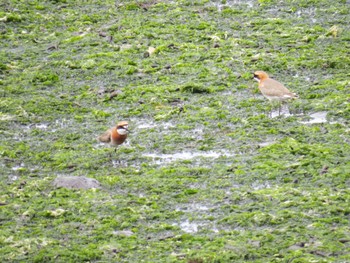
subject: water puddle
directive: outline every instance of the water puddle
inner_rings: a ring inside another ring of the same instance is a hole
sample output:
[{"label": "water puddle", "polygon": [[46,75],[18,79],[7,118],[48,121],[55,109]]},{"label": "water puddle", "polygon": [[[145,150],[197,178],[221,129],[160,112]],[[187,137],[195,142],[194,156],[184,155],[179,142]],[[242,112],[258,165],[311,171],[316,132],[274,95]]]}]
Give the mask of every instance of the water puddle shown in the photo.
[{"label": "water puddle", "polygon": [[34,129],[47,130],[49,126],[49,124],[47,123],[40,123],[36,124],[31,124],[25,127],[28,129]]},{"label": "water puddle", "polygon": [[215,2],[215,1],[210,2],[210,5],[214,5],[218,10],[220,13],[225,7],[229,7],[231,8],[239,5],[243,5],[247,6],[251,8],[254,6],[254,1],[240,0],[227,0],[229,1],[225,1],[225,2],[223,5],[222,1]]},{"label": "water puddle", "polygon": [[[22,169],[23,167],[24,169],[24,164],[22,163],[18,164],[20,165],[16,165],[11,168],[11,170],[16,171],[18,171]],[[17,181],[19,178],[19,176],[14,174],[10,174],[12,175],[9,175],[9,179],[13,181]]]},{"label": "water puddle", "polygon": [[38,124],[34,125],[35,128],[45,130],[48,128],[48,124],[42,123],[43,124]]},{"label": "water puddle", "polygon": [[55,122],[49,123],[43,123],[31,124],[26,126],[26,129],[30,130],[33,129],[37,129],[45,131],[55,132],[60,128],[65,128],[69,127],[72,123],[72,121],[71,120],[61,119],[59,120],[55,120]]},{"label": "water puddle", "polygon": [[271,184],[268,182],[262,182],[264,183],[259,182],[256,182],[252,183],[251,187],[255,190],[259,190],[269,188],[271,188]]},{"label": "water puddle", "polygon": [[153,158],[156,163],[162,163],[171,162],[179,160],[190,160],[196,158],[218,158],[224,156],[226,157],[235,156],[235,154],[224,151],[220,152],[211,151],[207,152],[180,152],[172,154],[167,154],[147,153],[143,156]]},{"label": "water puddle", "polygon": [[122,160],[116,159],[117,160],[112,160],[112,164],[113,168],[124,168],[128,167],[128,162],[126,160]]},{"label": "water puddle", "polygon": [[176,126],[174,123],[170,122],[164,122],[156,123],[152,121],[143,119],[143,120],[138,119],[134,119],[130,122],[132,122],[134,126],[138,129],[144,129],[157,128],[161,127],[163,129],[168,129],[172,128]]},{"label": "water puddle", "polygon": [[191,204],[185,204],[184,206],[180,206],[175,209],[178,211],[184,211],[191,212],[204,211],[208,211],[210,208],[206,205],[197,203],[193,203]]},{"label": "water puddle", "polygon": [[275,141],[268,141],[260,143],[257,145],[262,148],[262,147],[266,147],[276,143]]},{"label": "water puddle", "polygon": [[302,8],[298,10],[294,13],[297,16],[295,17],[301,18],[308,17],[306,18],[311,18],[312,23],[313,22],[316,22],[316,19],[313,18],[316,16],[316,8],[314,7],[311,8]]},{"label": "water puddle", "polygon": [[22,163],[20,164],[12,167],[13,172],[14,171],[16,171],[24,167],[24,164]]},{"label": "water puddle", "polygon": [[310,119],[307,121],[302,121],[299,123],[306,124],[313,124],[326,123],[327,121],[327,112],[316,112],[309,115]]},{"label": "water puddle", "polygon": [[8,121],[13,120],[17,117],[7,114],[1,114],[0,117],[0,121]]},{"label": "water puddle", "polygon": [[275,118],[280,116],[287,117],[292,116],[292,114],[288,113],[290,112],[284,113],[277,111],[272,111],[271,114],[271,118]]},{"label": "water puddle", "polygon": [[[300,121],[300,123],[305,124],[312,124],[327,123],[327,114],[329,114],[325,111],[321,111],[319,112],[315,112],[305,117],[309,117],[309,119],[304,121]],[[279,110],[275,110],[270,113],[270,117],[273,118],[281,116],[285,117],[294,116],[294,115],[290,113],[288,108],[286,107]]]},{"label": "water puddle", "polygon": [[204,223],[200,223],[192,221],[192,222],[187,219],[187,220],[182,221],[179,223],[174,223],[171,225],[180,227],[181,230],[187,233],[193,234],[191,233],[196,233],[201,230],[201,228],[206,230],[210,230],[216,233],[220,231],[215,227],[213,227],[209,225]]},{"label": "water puddle", "polygon": [[286,117],[292,116],[292,115],[289,110],[288,106],[286,104],[282,104],[280,108],[276,110],[274,110],[270,113],[270,117],[273,118],[281,116]]},{"label": "water puddle", "polygon": [[138,125],[137,127],[140,129],[145,129],[154,128],[155,126],[155,124],[153,123],[148,122],[150,123],[143,123]]},{"label": "water puddle", "polygon": [[187,233],[194,233],[198,232],[198,226],[200,225],[194,222],[191,222],[188,220],[185,221],[181,222],[178,224],[172,224],[176,226],[176,225],[180,227],[181,229],[182,230]]}]

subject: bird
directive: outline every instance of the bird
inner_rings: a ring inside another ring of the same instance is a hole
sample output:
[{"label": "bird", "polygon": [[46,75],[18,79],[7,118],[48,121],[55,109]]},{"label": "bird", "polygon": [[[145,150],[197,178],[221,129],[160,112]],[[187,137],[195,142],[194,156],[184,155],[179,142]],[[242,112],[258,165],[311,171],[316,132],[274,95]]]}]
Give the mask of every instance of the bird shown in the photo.
[{"label": "bird", "polygon": [[[113,146],[116,147],[124,143],[127,137],[129,132],[130,132],[128,128],[128,122],[126,121],[119,121],[116,126],[109,129],[98,137],[99,142],[108,143]],[[115,147],[115,152],[116,150],[116,148]]]},{"label": "bird", "polygon": [[[274,101],[283,102],[292,99],[297,99],[298,95],[297,94],[290,91],[281,83],[269,77],[269,76],[266,72],[262,71],[257,71],[255,72],[254,73],[254,79],[257,80],[259,84],[258,87],[263,96],[267,98],[270,101]],[[280,112],[281,108],[279,108]]]}]

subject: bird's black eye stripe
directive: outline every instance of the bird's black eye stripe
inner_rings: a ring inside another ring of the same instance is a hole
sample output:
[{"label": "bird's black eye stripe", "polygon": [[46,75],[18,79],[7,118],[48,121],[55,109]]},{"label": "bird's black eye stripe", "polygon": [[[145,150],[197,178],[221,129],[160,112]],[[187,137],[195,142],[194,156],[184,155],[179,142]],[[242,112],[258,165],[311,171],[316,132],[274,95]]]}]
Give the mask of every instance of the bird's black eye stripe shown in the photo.
[{"label": "bird's black eye stripe", "polygon": [[260,77],[256,74],[254,74],[254,78],[258,78]]}]

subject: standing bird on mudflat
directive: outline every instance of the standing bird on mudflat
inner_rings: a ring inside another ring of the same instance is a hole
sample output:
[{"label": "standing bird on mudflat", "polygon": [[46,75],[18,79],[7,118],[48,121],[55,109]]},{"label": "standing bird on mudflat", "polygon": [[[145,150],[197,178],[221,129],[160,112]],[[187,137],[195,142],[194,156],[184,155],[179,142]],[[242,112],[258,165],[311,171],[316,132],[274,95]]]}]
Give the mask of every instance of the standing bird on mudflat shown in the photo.
[{"label": "standing bird on mudflat", "polygon": [[256,71],[254,74],[254,79],[258,81],[259,84],[258,87],[263,96],[267,98],[270,101],[274,101],[283,102],[291,99],[295,99],[299,97],[298,96],[297,94],[290,91],[281,83],[269,77],[267,73],[263,71]]},{"label": "standing bird on mudflat", "polygon": [[126,139],[130,131],[128,129],[128,122],[126,121],[120,121],[122,122],[118,122],[116,126],[111,128],[104,133],[99,136],[98,139],[99,141],[104,143],[108,143],[113,146],[116,147],[122,144]]}]

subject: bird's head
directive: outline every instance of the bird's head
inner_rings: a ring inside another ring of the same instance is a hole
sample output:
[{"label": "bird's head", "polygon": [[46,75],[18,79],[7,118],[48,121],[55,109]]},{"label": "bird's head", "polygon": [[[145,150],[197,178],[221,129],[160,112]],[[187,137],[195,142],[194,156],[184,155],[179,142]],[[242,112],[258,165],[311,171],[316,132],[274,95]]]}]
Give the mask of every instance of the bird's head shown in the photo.
[{"label": "bird's head", "polygon": [[266,72],[262,71],[256,71],[255,73],[254,71],[254,76],[253,76],[255,80],[257,80],[259,82],[268,78],[269,78],[268,74]]},{"label": "bird's head", "polygon": [[121,135],[125,135],[129,133],[130,132],[128,128],[128,122],[126,121],[122,121],[118,123],[116,127],[117,128],[117,132]]}]

